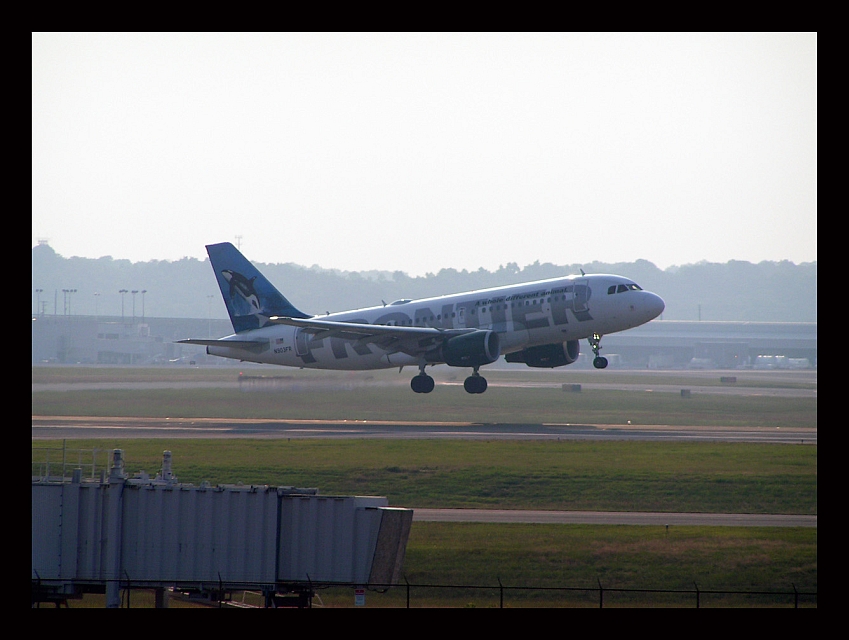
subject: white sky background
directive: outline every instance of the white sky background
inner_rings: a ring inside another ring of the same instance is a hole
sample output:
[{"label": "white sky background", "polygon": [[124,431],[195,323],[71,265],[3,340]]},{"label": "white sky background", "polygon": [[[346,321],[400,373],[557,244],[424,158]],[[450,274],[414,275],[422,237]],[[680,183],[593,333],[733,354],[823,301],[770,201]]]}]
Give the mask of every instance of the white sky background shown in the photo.
[{"label": "white sky background", "polygon": [[698,262],[788,260],[798,263],[817,260],[817,34],[32,34],[32,245],[44,237],[61,256],[125,258],[134,261],[206,257],[204,244],[238,240],[248,259],[357,271],[377,269],[420,275],[443,268],[495,270],[501,264],[620,262],[647,259],[661,268]]}]

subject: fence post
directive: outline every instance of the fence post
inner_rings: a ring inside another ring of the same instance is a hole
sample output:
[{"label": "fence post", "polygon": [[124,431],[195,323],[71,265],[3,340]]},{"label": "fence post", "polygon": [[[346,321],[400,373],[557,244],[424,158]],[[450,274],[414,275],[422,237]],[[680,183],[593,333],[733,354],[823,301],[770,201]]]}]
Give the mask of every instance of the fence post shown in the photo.
[{"label": "fence post", "polygon": [[600,579],[597,579],[599,587],[599,609],[603,608],[603,588],[601,584]]},{"label": "fence post", "polygon": [[404,578],[406,586],[406,608],[409,609],[410,607],[410,586],[409,582],[406,577],[405,575]]},{"label": "fence post", "polygon": [[500,577],[498,577],[499,588],[500,596],[500,608],[503,609],[503,585],[500,579]]},{"label": "fence post", "polygon": [[36,575],[37,585],[37,593],[36,608],[40,608],[41,594],[41,583],[40,574],[34,568],[33,571]]},{"label": "fence post", "polygon": [[796,587],[794,583],[791,583],[793,587],[794,593],[794,608],[798,609],[798,592]]},{"label": "fence post", "polygon": [[697,583],[694,582],[694,586],[696,590],[697,600],[697,609],[701,608],[700,607],[700,592]]}]

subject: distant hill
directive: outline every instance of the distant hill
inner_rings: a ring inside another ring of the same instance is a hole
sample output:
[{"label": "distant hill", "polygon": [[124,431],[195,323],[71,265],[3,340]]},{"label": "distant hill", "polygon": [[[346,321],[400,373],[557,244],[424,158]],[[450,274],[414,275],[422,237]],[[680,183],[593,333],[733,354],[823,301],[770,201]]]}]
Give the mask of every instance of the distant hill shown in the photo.
[{"label": "distant hill", "polygon": [[[700,263],[660,269],[646,260],[629,263],[564,265],[538,262],[521,268],[512,262],[493,272],[482,269],[470,271],[447,268],[423,277],[411,277],[402,272],[343,272],[285,263],[255,263],[268,279],[302,311],[316,314],[377,305],[401,298],[417,298],[579,273],[614,273],[631,278],[641,286],[662,296],[667,306],[662,318],[670,320],[817,322],[817,263],[765,262]],[[60,257],[50,246],[42,244],[32,248],[32,311],[39,305],[45,313],[83,315],[120,316],[127,316],[191,318],[226,318],[226,311],[208,261],[186,258],[175,261],[132,262],[108,256],[96,259]]]}]

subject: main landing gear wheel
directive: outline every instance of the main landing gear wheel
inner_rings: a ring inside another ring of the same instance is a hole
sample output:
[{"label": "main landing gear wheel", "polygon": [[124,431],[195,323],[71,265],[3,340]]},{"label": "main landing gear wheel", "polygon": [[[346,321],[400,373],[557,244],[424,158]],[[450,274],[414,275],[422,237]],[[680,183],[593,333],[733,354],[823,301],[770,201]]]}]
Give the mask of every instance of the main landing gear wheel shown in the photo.
[{"label": "main landing gear wheel", "polygon": [[464,389],[471,394],[480,394],[485,392],[487,388],[487,383],[486,379],[476,372],[464,380]]},{"label": "main landing gear wheel", "polygon": [[594,333],[592,337],[588,338],[588,341],[594,355],[593,366],[598,369],[605,369],[608,365],[608,360],[604,357],[599,355],[600,348],[600,341],[602,337],[599,333]]},{"label": "main landing gear wheel", "polygon": [[411,389],[417,393],[430,393],[434,388],[435,384],[433,378],[423,373],[422,373],[412,378],[411,383]]}]

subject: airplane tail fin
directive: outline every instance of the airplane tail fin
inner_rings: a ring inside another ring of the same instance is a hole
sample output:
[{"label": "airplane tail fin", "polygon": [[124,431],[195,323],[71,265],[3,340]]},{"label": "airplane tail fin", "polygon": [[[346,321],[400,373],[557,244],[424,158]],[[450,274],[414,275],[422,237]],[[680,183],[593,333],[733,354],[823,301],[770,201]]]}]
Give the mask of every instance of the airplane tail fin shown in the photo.
[{"label": "airplane tail fin", "polygon": [[258,328],[263,326],[270,316],[279,316],[298,318],[309,318],[310,316],[299,311],[229,242],[205,246],[234,329],[236,333]]}]

